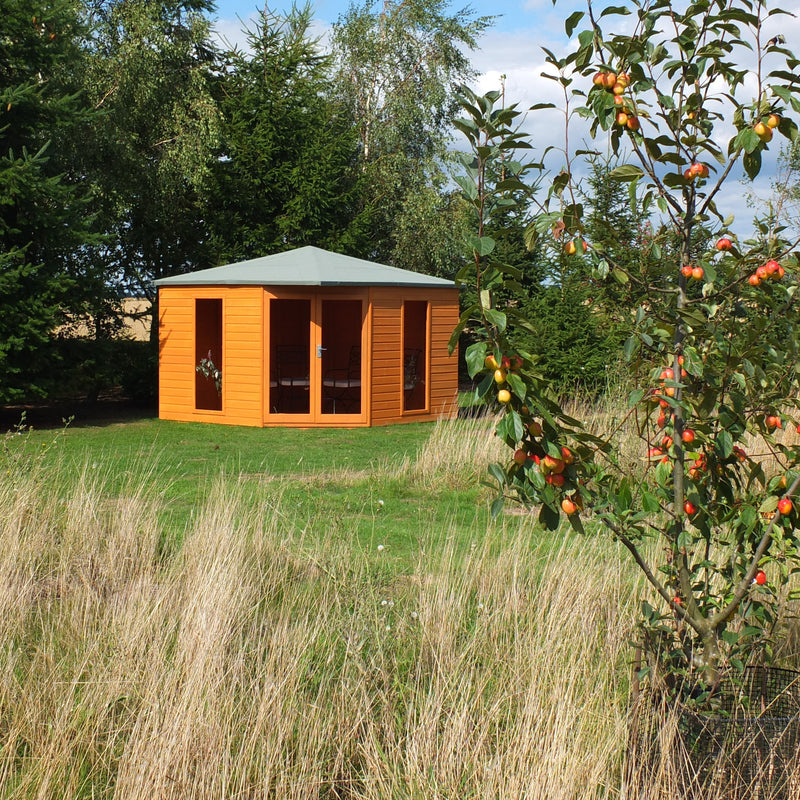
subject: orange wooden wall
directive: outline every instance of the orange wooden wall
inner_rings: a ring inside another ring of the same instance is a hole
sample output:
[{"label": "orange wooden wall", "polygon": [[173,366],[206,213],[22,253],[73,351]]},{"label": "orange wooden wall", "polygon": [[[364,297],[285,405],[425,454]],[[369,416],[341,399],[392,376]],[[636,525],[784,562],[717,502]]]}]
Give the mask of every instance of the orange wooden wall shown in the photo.
[{"label": "orange wooden wall", "polygon": [[[164,419],[261,426],[263,418],[263,287],[204,287],[182,286],[160,288],[159,296],[159,416]],[[222,299],[223,327],[223,354],[222,411],[195,409],[195,387],[196,365],[194,348],[195,326],[195,302],[197,298]]]},{"label": "orange wooden wall", "polygon": [[[258,426],[270,424],[264,401],[269,389],[265,384],[266,367],[265,338],[265,286],[176,286],[159,288],[159,416],[164,419]],[[368,377],[362,425],[379,425],[430,420],[456,414],[457,376],[457,355],[448,356],[447,343],[459,317],[458,289],[421,289],[398,287],[376,287],[359,289],[355,286],[351,291],[361,294],[371,307],[367,309],[366,319],[371,328],[367,353],[371,353],[372,371]],[[195,351],[195,302],[197,298],[223,300],[223,391],[221,411],[195,409],[196,356]],[[430,305],[430,362],[426,366],[429,400],[428,409],[403,412],[403,369],[402,308],[403,300],[427,301]],[[287,287],[287,293],[327,296],[323,287]],[[270,296],[281,295],[281,287],[269,287]],[[338,425],[335,416],[331,415],[329,426]],[[299,427],[311,427],[310,423],[300,422]]]}]

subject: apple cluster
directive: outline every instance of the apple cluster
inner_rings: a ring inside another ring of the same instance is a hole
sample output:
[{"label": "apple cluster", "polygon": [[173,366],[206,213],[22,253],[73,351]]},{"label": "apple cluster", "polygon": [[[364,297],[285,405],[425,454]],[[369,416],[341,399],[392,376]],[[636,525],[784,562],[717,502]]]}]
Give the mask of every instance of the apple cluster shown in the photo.
[{"label": "apple cluster", "polygon": [[561,509],[569,516],[583,509],[583,499],[578,489],[578,479],[574,467],[575,455],[568,447],[549,444],[544,436],[541,423],[533,419],[527,426],[528,435],[513,454],[513,469],[528,471],[535,470],[543,477],[545,483],[563,490],[565,493],[561,501]]},{"label": "apple cluster", "polygon": [[[579,487],[579,479],[575,452],[568,447],[559,443],[556,435],[546,436],[541,420],[534,419],[529,409],[522,404],[519,411],[523,434],[514,451],[508,475],[517,474],[524,482],[535,487],[551,486],[562,494],[560,505],[564,514],[573,515],[583,509],[584,504]],[[494,383],[498,388],[497,399],[500,404],[507,407],[512,401],[513,396],[508,384],[524,365],[523,359],[517,354],[501,356],[500,362],[493,353],[485,357],[484,366],[493,376]]]},{"label": "apple cluster", "polygon": [[764,119],[758,121],[754,126],[754,131],[762,142],[767,143],[772,139],[774,129],[778,127],[780,123],[780,116],[775,113],[771,113]]},{"label": "apple cluster", "polygon": [[614,97],[614,103],[617,108],[615,122],[620,126],[632,131],[638,131],[641,127],[639,119],[626,101],[624,95],[630,84],[630,77],[626,72],[615,73],[611,71],[599,71],[593,77],[593,84],[612,93]]},{"label": "apple cluster", "polygon": [[685,264],[681,268],[681,273],[686,277],[698,281],[704,280],[704,270],[702,266],[698,265]]},{"label": "apple cluster", "polygon": [[517,373],[523,365],[523,361],[521,357],[517,355],[509,356],[502,356],[499,363],[494,355],[490,354],[486,358],[484,363],[487,369],[494,371],[494,381],[501,388],[498,390],[497,399],[501,404],[506,405],[511,402],[512,394],[506,387],[508,372]]},{"label": "apple cluster", "polygon": [[[750,461],[749,456],[741,446],[734,445],[726,458],[714,446],[714,442],[699,434],[689,424],[684,426],[680,436],[687,467],[687,496],[683,506],[684,515],[694,524],[700,524],[698,513],[701,506],[708,506],[714,494],[713,483],[731,467],[743,467]],[[666,398],[674,398],[679,382],[672,367],[668,366],[654,372],[659,384],[649,395],[649,399],[658,403],[660,409],[655,424],[661,438],[660,443],[653,444],[648,451],[648,461],[672,466],[677,455],[675,448],[674,414],[670,410],[670,401]],[[790,527],[794,526],[794,504],[788,496],[781,496],[773,507]],[[771,412],[763,415],[763,425],[769,433],[782,428],[782,417],[777,413]],[[683,383],[689,376],[683,367],[684,358],[679,356],[680,373],[679,380]],[[786,477],[775,481],[773,489],[782,492],[786,490]],[[770,511],[764,516],[771,519],[774,511]],[[797,429],[800,435],[800,424]]]},{"label": "apple cluster", "polygon": [[684,170],[683,176],[688,182],[692,182],[697,179],[703,179],[708,178],[710,171],[708,166],[699,162],[694,162]]},{"label": "apple cluster", "polygon": [[769,260],[764,264],[759,266],[748,278],[748,283],[752,286],[758,286],[762,281],[770,279],[773,280],[780,280],[785,274],[785,269],[777,262],[773,260]]}]

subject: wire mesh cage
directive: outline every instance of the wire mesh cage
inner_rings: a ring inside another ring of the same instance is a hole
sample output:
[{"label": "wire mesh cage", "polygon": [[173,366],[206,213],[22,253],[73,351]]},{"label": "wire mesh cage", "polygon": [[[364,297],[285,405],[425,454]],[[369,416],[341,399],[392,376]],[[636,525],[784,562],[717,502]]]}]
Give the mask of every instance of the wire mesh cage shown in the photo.
[{"label": "wire mesh cage", "polygon": [[790,800],[800,797],[800,757],[800,673],[789,670],[752,666],[739,676],[723,678],[712,692],[710,705],[713,710],[705,713],[668,703],[646,692],[641,693],[633,705],[625,769],[627,795],[630,799],[666,796],[682,800]]}]

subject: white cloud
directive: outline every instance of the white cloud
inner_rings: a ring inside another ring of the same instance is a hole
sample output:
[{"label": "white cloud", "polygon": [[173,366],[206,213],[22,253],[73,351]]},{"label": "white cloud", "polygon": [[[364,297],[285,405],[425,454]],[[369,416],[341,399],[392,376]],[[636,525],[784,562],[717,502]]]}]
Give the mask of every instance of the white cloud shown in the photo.
[{"label": "white cloud", "polygon": [[[551,7],[550,0],[528,0],[526,8],[543,10],[540,28],[512,33],[489,31],[483,36],[478,50],[471,55],[473,63],[480,74],[473,88],[480,93],[499,88],[504,80],[506,104],[517,103],[522,111],[537,103],[548,102],[564,107],[564,95],[558,84],[541,76],[541,72],[553,70],[546,64],[541,46],[548,47],[560,57],[576,46],[576,41],[568,42],[563,34],[563,19],[573,8],[560,12],[558,25],[545,7]],[[769,198],[778,154],[785,140],[777,135],[764,155],[762,172],[754,183],[745,182],[742,170],[737,171],[728,179],[727,188],[716,201],[722,215],[735,214],[735,229],[741,235],[749,235],[754,214],[761,209],[748,205],[748,197],[752,195],[763,200]],[[530,113],[521,128],[531,134],[531,140],[539,154],[547,147],[554,148],[547,165],[552,170],[559,170],[563,164],[564,130],[564,115],[551,110]],[[784,36],[789,49],[800,49],[800,17],[778,14],[767,20],[764,27],[761,44],[777,34]],[[570,137],[572,149],[587,145],[588,126],[584,121],[572,118]],[[737,93],[742,100],[749,101],[757,95],[757,78],[752,72]],[[718,127],[714,138],[725,154],[729,140],[735,133],[731,124]],[[755,70],[756,62],[754,51],[743,50],[740,54],[746,67]],[[766,69],[787,69],[782,58],[772,58]],[[594,148],[604,149],[608,143],[600,139],[589,144]]]}]

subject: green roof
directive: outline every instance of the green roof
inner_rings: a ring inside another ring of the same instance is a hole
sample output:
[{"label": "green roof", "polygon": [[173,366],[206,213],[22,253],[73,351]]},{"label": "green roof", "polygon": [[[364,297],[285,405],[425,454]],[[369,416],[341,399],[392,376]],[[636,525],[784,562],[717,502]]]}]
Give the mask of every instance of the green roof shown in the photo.
[{"label": "green roof", "polygon": [[397,286],[431,288],[454,288],[455,284],[451,281],[419,273],[379,264],[310,246],[210,269],[173,276],[155,281],[156,286],[223,285],[349,286]]}]

